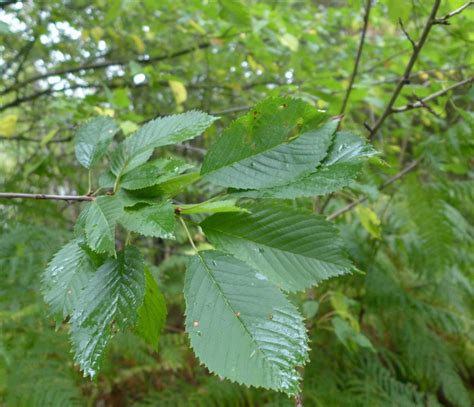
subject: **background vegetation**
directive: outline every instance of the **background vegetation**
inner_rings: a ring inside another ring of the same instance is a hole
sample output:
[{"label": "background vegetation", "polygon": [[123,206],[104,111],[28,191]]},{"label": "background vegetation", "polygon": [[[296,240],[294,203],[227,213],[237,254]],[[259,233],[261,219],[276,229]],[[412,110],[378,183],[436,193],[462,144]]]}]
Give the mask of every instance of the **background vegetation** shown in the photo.
[{"label": "background vegetation", "polygon": [[[198,167],[206,148],[235,117],[266,96],[285,95],[301,98],[334,115],[346,113],[341,126],[370,137],[385,164],[368,163],[358,180],[345,190],[329,197],[299,198],[293,205],[324,213],[338,225],[358,273],[328,281],[291,299],[305,313],[312,345],[311,360],[304,369],[303,399],[306,406],[471,406],[473,401],[474,365],[474,266],[473,95],[473,9],[469,3],[454,0],[370,1],[143,0],[37,1],[0,3],[0,191],[36,193],[86,194],[88,178],[74,159],[73,128],[94,115],[114,115],[125,138],[143,122],[162,115],[196,109],[222,116],[201,138],[161,153],[180,157]],[[132,334],[120,334],[112,341],[102,374],[95,383],[83,378],[73,363],[65,325],[56,326],[44,304],[39,288],[42,271],[54,252],[69,239],[82,203],[3,199],[0,203],[0,400],[5,406],[142,405],[199,406],[294,405],[286,396],[257,389],[247,389],[210,375],[192,355],[183,326],[183,275],[190,248],[183,230],[175,243],[149,238],[135,238],[154,266],[152,271],[168,303],[168,317],[159,348],[154,350]],[[201,181],[180,195],[181,202],[200,202],[218,191]],[[194,240],[203,241],[199,228],[194,230]]]}]

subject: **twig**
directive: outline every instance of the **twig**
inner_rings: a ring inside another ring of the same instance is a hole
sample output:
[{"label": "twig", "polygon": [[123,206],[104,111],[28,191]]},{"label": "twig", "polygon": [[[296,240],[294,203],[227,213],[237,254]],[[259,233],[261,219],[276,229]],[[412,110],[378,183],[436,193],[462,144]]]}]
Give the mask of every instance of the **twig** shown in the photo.
[{"label": "twig", "polygon": [[211,114],[214,115],[223,115],[238,112],[249,110],[252,107],[250,106],[236,106],[238,107],[233,107],[219,111],[209,113]]},{"label": "twig", "polygon": [[[410,172],[420,163],[421,159],[417,159],[408,165],[401,171],[394,176],[390,178],[378,187],[379,191],[383,189],[392,184]],[[326,218],[329,221],[334,219],[347,212],[351,210],[368,199],[368,196],[364,196],[352,202],[344,207],[333,213]]]},{"label": "twig", "polygon": [[392,108],[392,113],[399,113],[407,111],[418,108],[427,107],[426,103],[451,91],[455,89],[474,82],[474,76],[466,79],[441,90],[421,99],[414,103],[410,103],[406,105],[396,108]]},{"label": "twig", "polygon": [[8,192],[0,192],[0,199],[35,199],[52,200],[75,201],[92,201],[95,199],[93,196],[81,195],[60,195],[38,194],[18,193]]},{"label": "twig", "polygon": [[464,11],[465,9],[474,4],[474,1],[469,1],[457,9],[447,14],[443,17],[434,19],[433,24],[449,25],[450,24],[448,21],[450,18]]},{"label": "twig", "polygon": [[359,65],[363,49],[368,26],[369,18],[372,4],[372,0],[367,0],[366,5],[364,17],[364,24],[362,30],[359,44],[353,69],[348,87],[340,110],[340,114],[344,114],[347,105],[353,86],[358,70]]},{"label": "twig", "polygon": [[416,45],[414,41],[409,34],[405,28],[403,22],[401,18],[399,18],[399,24],[403,32],[411,44],[414,51],[416,47]]},{"label": "twig", "polygon": [[372,128],[369,137],[372,141],[378,131],[386,119],[392,112],[393,106],[405,85],[409,83],[410,74],[427,39],[436,17],[436,14],[440,6],[441,0],[435,0],[433,7],[423,29],[420,39],[415,45],[410,59],[401,78],[400,79],[384,111]]}]

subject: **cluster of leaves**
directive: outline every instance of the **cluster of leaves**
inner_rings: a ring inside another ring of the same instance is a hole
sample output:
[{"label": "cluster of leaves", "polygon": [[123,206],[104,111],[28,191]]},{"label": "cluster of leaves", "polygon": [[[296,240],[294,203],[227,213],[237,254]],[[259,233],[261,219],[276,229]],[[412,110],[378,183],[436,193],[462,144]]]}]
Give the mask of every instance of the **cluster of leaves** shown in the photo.
[{"label": "cluster of leaves", "polygon": [[[184,286],[186,305],[186,327],[194,352],[209,370],[239,383],[263,387],[295,394],[299,388],[298,368],[307,360],[308,343],[303,318],[283,293],[303,290],[329,278],[350,272],[352,267],[344,252],[337,230],[321,216],[269,200],[222,199],[174,207],[171,200],[185,185],[200,177],[228,189],[229,196],[292,197],[332,192],[351,182],[365,159],[375,152],[355,134],[337,131],[339,121],[319,112],[306,102],[289,98],[271,98],[256,105],[254,109],[231,124],[207,154],[200,173],[185,173],[187,166],[176,160],[149,160],[155,148],[197,137],[216,119],[197,111],[155,119],[117,145],[110,155],[110,167],[101,179],[102,188],[113,187],[112,193],[91,198],[79,216],[74,239],[57,252],[44,274],[43,281],[45,299],[59,319],[70,318],[70,332],[76,361],[87,376],[95,377],[107,344],[116,332],[132,328],[149,343],[156,346],[166,315],[164,300],[138,249],[131,245],[128,238],[121,250],[116,251],[116,226],[120,223],[127,231],[164,239],[173,239],[177,216],[196,213],[215,213],[199,224],[215,249],[196,251],[189,263]],[[111,118],[98,117],[84,124],[76,134],[76,158],[89,172],[104,155],[118,129]]]},{"label": "cluster of leaves", "polygon": [[[139,324],[115,335],[102,356],[99,380],[85,380],[71,360],[69,324],[53,323],[40,295],[41,272],[62,243],[75,239],[93,259],[94,271],[108,260],[119,259],[128,233],[121,222],[141,208],[169,200],[162,187],[169,178],[189,176],[191,182],[170,200],[180,209],[198,250],[210,249],[200,226],[206,215],[199,210],[226,207],[237,211],[224,214],[241,222],[256,204],[275,206],[273,199],[298,198],[275,204],[286,211],[334,213],[352,202],[365,201],[335,219],[351,261],[361,272],[346,274],[301,292],[297,280],[286,290],[276,274],[270,277],[305,317],[311,352],[302,373],[302,395],[305,406],[471,406],[473,398],[473,249],[472,86],[464,85],[431,100],[419,109],[390,115],[373,140],[387,166],[364,165],[358,180],[328,199],[319,195],[349,181],[318,171],[329,161],[325,157],[315,170],[290,183],[284,170],[281,184],[262,188],[253,186],[262,180],[260,174],[247,186],[232,186],[223,197],[218,176],[211,183],[195,171],[210,144],[239,113],[265,97],[287,95],[303,99],[333,115],[337,115],[353,69],[363,23],[365,0],[315,2],[311,0],[259,1],[146,0],[142,2],[93,0],[89,2],[18,2],[0,6],[0,190],[73,195],[88,192],[88,175],[74,158],[74,123],[81,123],[96,115],[113,116],[114,120],[100,118],[127,137],[153,117],[197,109],[223,117],[201,137],[181,145],[164,145],[152,155],[161,185],[125,189],[131,178],[124,173],[116,188],[122,202],[144,192],[153,199],[123,207],[115,229],[116,255],[93,252],[80,228],[73,237],[71,231],[83,204],[50,201],[0,200],[0,403],[16,406],[75,405],[230,405],[295,405],[284,394],[241,386],[222,380],[197,363],[184,330],[186,264],[195,253],[177,216],[173,216],[175,240],[152,237],[157,221],[145,235],[133,232],[128,240],[139,248],[147,268],[166,300],[168,318],[158,344],[148,345],[137,333]],[[416,41],[435,1],[373,1],[362,55],[342,127],[364,133],[363,123],[372,124],[383,111],[411,55],[412,47],[400,26]],[[434,26],[394,107],[411,104],[472,76],[472,6],[450,18],[449,25]],[[205,232],[211,244],[266,276],[259,252],[246,262],[247,239],[233,239],[240,252],[233,254],[216,223]],[[112,192],[117,176],[96,158],[91,177],[95,185]],[[411,173],[379,191],[379,187],[413,161],[418,163]],[[442,17],[466,3],[460,0],[442,0],[437,17]],[[351,178],[362,166],[356,161],[330,167]],[[127,226],[131,228],[143,217],[140,212]]]}]

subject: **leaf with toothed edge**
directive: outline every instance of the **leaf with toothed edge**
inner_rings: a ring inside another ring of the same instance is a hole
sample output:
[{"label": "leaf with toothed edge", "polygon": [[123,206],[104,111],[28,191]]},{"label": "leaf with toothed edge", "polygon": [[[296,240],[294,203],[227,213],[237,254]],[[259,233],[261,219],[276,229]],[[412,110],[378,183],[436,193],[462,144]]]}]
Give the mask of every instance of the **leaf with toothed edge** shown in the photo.
[{"label": "leaf with toothed edge", "polygon": [[338,123],[335,119],[323,124],[329,118],[326,114],[318,112],[315,108],[302,100],[287,98],[270,98],[256,105],[251,112],[232,123],[224,132],[222,136],[209,150],[203,164],[201,173],[208,180],[218,185],[237,188],[264,188],[282,184],[296,177],[311,173],[326,155]]},{"label": "leaf with toothed edge", "polygon": [[129,137],[118,146],[112,154],[110,169],[115,176],[119,177],[146,162],[151,156],[155,148],[188,140],[196,137],[203,133],[217,118],[202,112],[196,111],[190,111],[185,113],[158,118],[147,123],[143,126],[134,134]]},{"label": "leaf with toothed edge", "polygon": [[104,253],[115,254],[115,229],[117,221],[122,214],[122,203],[116,196],[99,196],[84,209],[85,213],[84,222],[84,229],[88,244],[90,248],[99,253]]},{"label": "leaf with toothed edge", "polygon": [[301,209],[294,209],[288,206],[260,202],[258,203],[241,205],[251,213],[230,213],[213,215],[202,222],[201,227],[213,245],[245,262],[268,277],[273,283],[287,291],[298,291],[317,284],[329,278],[349,273],[353,267],[343,249],[343,243],[336,228],[323,217]]},{"label": "leaf with toothed edge", "polygon": [[211,372],[241,384],[272,389],[294,395],[299,391],[299,382],[300,378],[297,368],[306,362],[308,349],[306,331],[303,319],[296,309],[278,289],[263,276],[239,260],[218,251],[202,251],[191,258],[186,274],[184,291],[186,303],[186,330],[190,338],[192,348],[199,359]]},{"label": "leaf with toothed edge", "polygon": [[174,209],[170,202],[163,202],[158,204],[146,205],[137,204],[138,208],[133,207],[124,209],[123,214],[119,220],[119,223],[127,229],[145,236],[154,237],[158,237],[166,239],[174,239],[175,219]]},{"label": "leaf with toothed edge", "polygon": [[94,377],[99,369],[105,349],[116,331],[122,331],[127,328],[134,326],[138,316],[138,309],[142,305],[145,291],[145,282],[143,258],[136,247],[128,246],[122,251],[117,253],[117,259],[111,258],[98,268],[84,288],[77,305],[71,318],[71,339],[75,353],[75,360],[80,366],[86,376]]},{"label": "leaf with toothed edge", "polygon": [[348,186],[356,179],[360,172],[364,161],[377,154],[370,144],[355,134],[344,131],[336,133],[333,143],[327,156],[316,171],[308,175],[296,178],[284,185],[256,190],[236,191],[230,195],[236,197],[293,199],[299,197],[308,197],[322,195],[337,191]]},{"label": "leaf with toothed edge", "polygon": [[75,151],[76,157],[80,164],[89,169],[93,166],[103,157],[106,152],[108,147],[114,136],[120,129],[112,118],[108,117],[97,117],[85,123],[79,128],[75,137]]},{"label": "leaf with toothed edge", "polygon": [[157,284],[153,276],[148,269],[145,269],[145,293],[142,306],[138,310],[138,319],[136,329],[137,334],[145,340],[150,345],[156,348],[158,344],[160,335],[165,325],[167,312],[165,300],[163,295],[159,289]]},{"label": "leaf with toothed edge", "polygon": [[52,314],[59,319],[65,318],[72,313],[80,297],[81,292],[94,273],[96,269],[94,262],[80,245],[81,239],[74,239],[61,248],[55,255],[44,272],[42,278],[42,289],[45,301],[50,307]]}]

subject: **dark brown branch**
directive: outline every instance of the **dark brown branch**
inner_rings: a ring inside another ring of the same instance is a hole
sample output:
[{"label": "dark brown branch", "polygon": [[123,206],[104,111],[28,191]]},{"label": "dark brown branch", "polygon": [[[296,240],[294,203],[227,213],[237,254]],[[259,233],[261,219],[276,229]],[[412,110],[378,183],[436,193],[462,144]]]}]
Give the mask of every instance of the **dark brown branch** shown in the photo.
[{"label": "dark brown branch", "polygon": [[17,193],[9,192],[0,192],[0,199],[33,199],[52,200],[75,201],[93,201],[96,197],[85,195],[60,195],[38,194]]},{"label": "dark brown branch", "polygon": [[[382,190],[388,186],[392,184],[410,172],[420,163],[421,159],[417,159],[408,165],[401,171],[394,176],[390,178],[378,187],[378,190]],[[347,212],[351,210],[360,204],[368,200],[368,196],[364,196],[354,201],[342,208],[333,213],[327,217],[327,220],[332,220]]]},{"label": "dark brown branch", "polygon": [[474,1],[469,1],[457,9],[447,14],[443,17],[439,18],[436,18],[433,22],[433,24],[449,25],[450,24],[448,21],[449,19],[458,14],[459,14],[465,10],[465,9],[474,4]]},{"label": "dark brown branch", "polygon": [[340,110],[340,114],[344,114],[354,83],[357,74],[360,61],[365,41],[368,25],[371,8],[372,0],[367,0],[365,10],[364,19],[364,23],[361,34],[359,45],[357,51],[356,57],[349,83],[342,105]]},{"label": "dark brown branch", "polygon": [[[69,73],[75,73],[83,70],[104,69],[112,66],[128,64],[131,60],[129,59],[119,59],[115,60],[109,60],[98,62],[94,62],[77,66],[54,70],[49,72],[31,77],[6,88],[0,92],[0,96],[24,87],[29,84],[53,76],[62,76]],[[140,58],[133,61],[144,65],[178,57],[191,53],[197,50],[206,48],[212,45],[208,42],[205,42],[192,47],[181,50],[170,54],[154,56],[146,59]]]},{"label": "dark brown branch", "polygon": [[[0,135],[0,140],[5,141],[22,141],[40,143],[42,142],[42,139],[37,139],[24,136],[21,135],[9,137]],[[68,137],[67,137],[60,139],[54,139],[50,140],[47,144],[54,143],[63,143],[68,142],[72,140],[72,136]]]},{"label": "dark brown branch", "polygon": [[392,109],[392,113],[399,113],[419,108],[427,107],[426,103],[441,96],[446,94],[451,91],[462,86],[470,84],[474,82],[474,77],[466,79],[450,86],[446,88],[432,94],[414,103],[410,103],[404,106]]},{"label": "dark brown branch", "polygon": [[420,39],[415,45],[410,59],[401,78],[400,79],[384,111],[372,128],[369,137],[372,141],[378,131],[385,121],[388,116],[392,113],[393,106],[405,85],[409,83],[410,74],[427,39],[436,17],[436,14],[440,6],[441,0],[435,0],[432,9],[423,29]]}]

